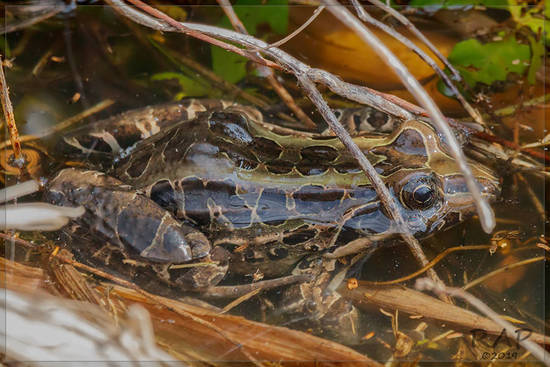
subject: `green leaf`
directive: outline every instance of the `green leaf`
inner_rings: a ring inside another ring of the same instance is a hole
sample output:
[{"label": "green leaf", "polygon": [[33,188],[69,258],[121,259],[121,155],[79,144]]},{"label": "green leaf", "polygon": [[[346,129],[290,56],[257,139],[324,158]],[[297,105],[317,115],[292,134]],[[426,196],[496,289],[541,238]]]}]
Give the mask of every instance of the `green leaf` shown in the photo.
[{"label": "green leaf", "polygon": [[176,101],[185,97],[195,97],[204,96],[208,94],[208,89],[195,80],[192,79],[180,73],[174,72],[165,72],[161,73],[158,73],[151,76],[151,80],[156,81],[175,79],[177,80],[181,88],[181,92],[175,95]]},{"label": "green leaf", "polygon": [[422,8],[429,12],[434,12],[441,9],[457,9],[470,8],[476,6],[480,6],[496,8],[504,8],[508,5],[507,0],[443,0],[445,1],[437,0],[413,0],[409,2],[409,6],[412,7]]},{"label": "green leaf", "polygon": [[535,34],[541,33],[545,33],[543,37],[546,43],[550,43],[550,0],[544,0],[545,2],[544,7],[530,7],[519,5],[516,0],[508,0],[509,10],[515,21],[520,25],[529,27]]},{"label": "green leaf", "polygon": [[536,73],[542,65],[545,53],[545,46],[543,42],[536,40],[534,36],[529,35],[528,38],[531,48],[532,53],[531,64],[528,71],[527,79],[530,84],[534,84],[536,79]]},{"label": "green leaf", "polygon": [[516,41],[515,37],[510,37],[501,41],[482,44],[477,39],[471,39],[457,43],[448,58],[451,63],[458,69],[465,80],[471,87],[480,82],[489,85],[496,81],[501,81],[506,80],[508,73],[516,73],[522,76],[528,68],[531,56],[531,51],[528,45],[521,44]]},{"label": "green leaf", "polygon": [[[263,5],[259,5],[258,1],[250,0],[237,0],[233,6],[235,12],[249,33],[256,36],[261,25],[268,25],[273,32],[280,34],[286,34],[288,25],[288,5],[287,0],[267,0]],[[227,51],[215,46],[211,46],[212,66],[214,72],[226,80],[231,83],[236,83],[245,77],[247,73],[246,68],[247,59],[243,57]],[[227,28],[233,28],[228,18],[225,16],[218,25]]]},{"label": "green leaf", "polygon": [[[233,6],[235,12],[249,33],[253,35],[257,34],[259,25],[268,24],[275,33],[282,34],[286,33],[288,25],[288,5],[287,0],[267,0],[264,5],[259,5],[258,1],[248,0],[237,0]],[[228,28],[232,28],[231,24],[228,18],[224,17],[219,25]]]},{"label": "green leaf", "polygon": [[247,73],[246,68],[247,59],[241,56],[215,46],[211,46],[212,68],[215,73],[231,83],[236,83],[245,77]]}]

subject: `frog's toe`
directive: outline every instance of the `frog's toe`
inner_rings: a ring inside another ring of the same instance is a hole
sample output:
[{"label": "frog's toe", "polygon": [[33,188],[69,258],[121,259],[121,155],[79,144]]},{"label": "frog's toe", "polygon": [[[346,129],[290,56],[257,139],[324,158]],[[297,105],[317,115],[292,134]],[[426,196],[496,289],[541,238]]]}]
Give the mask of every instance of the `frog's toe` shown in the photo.
[{"label": "frog's toe", "polygon": [[202,258],[208,255],[211,250],[211,246],[209,241],[203,233],[195,231],[185,235],[185,239],[191,250],[192,256],[194,258]]}]

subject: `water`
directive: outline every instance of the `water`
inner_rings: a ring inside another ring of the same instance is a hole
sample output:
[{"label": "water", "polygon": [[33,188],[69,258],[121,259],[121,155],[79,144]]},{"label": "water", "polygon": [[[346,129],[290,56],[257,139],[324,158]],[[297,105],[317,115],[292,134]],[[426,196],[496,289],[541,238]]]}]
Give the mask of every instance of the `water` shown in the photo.
[{"label": "water", "polygon": [[[62,12],[44,22],[7,35],[3,40],[4,53],[14,66],[6,71],[19,129],[22,135],[38,133],[103,101],[112,100],[112,105],[78,123],[87,124],[121,111],[167,101],[181,97],[201,97],[235,99],[235,87],[224,87],[218,78],[214,80],[204,75],[203,69],[211,70],[211,47],[185,36],[152,32],[120,18],[106,6],[80,6],[77,10]],[[546,219],[537,212],[533,197],[545,204],[544,181],[535,175],[524,173],[525,182],[503,171],[503,196],[494,206],[497,218],[497,227],[492,235],[483,233],[476,218],[471,219],[452,229],[423,241],[423,247],[429,259],[446,249],[455,246],[493,244],[505,246],[492,255],[487,251],[460,251],[448,255],[434,268],[447,285],[460,287],[483,275],[519,261],[545,255],[544,250],[535,244],[544,242],[539,237],[545,233]],[[540,261],[503,272],[468,290],[497,312],[527,322],[519,326],[541,332],[546,328],[544,293],[544,263]],[[361,43],[349,41],[346,62],[338,62],[340,42],[355,38],[325,14],[300,36],[284,47],[305,61],[339,73],[342,64],[358,66],[353,55],[364,53]],[[464,334],[452,338],[436,337],[454,329],[399,313],[398,329],[412,341],[413,349],[401,358],[405,360],[448,361],[472,342],[471,330],[458,330]],[[418,266],[405,246],[385,246],[373,254],[355,276],[370,281],[396,279],[417,270]],[[355,349],[375,359],[385,362],[390,356],[398,334],[392,332],[388,308],[383,314],[376,305],[373,310],[364,312],[362,330],[366,336],[374,331],[374,337],[360,339]],[[485,91],[486,107],[495,108],[517,103],[513,90],[520,88],[530,96],[540,94],[542,82],[530,87],[516,80]],[[252,74],[237,83],[239,89],[273,107],[275,111],[285,109],[264,78]],[[542,136],[544,123],[536,123],[544,107],[516,113],[503,119],[505,124],[517,119],[533,129],[521,128],[520,143],[530,142]],[[222,12],[218,7],[194,6],[170,14],[195,21],[216,24],[222,21]],[[378,72],[373,76],[342,73],[349,79],[366,81],[368,85],[406,97],[394,80]],[[269,301],[260,294],[232,311],[255,320],[264,320],[264,311],[270,308]],[[423,27],[432,34],[439,34],[438,47],[450,48],[462,35],[438,28],[435,19],[424,16]],[[512,352],[515,346],[496,343],[464,354],[465,359],[478,359],[486,352]],[[290,27],[296,27],[313,8],[295,7],[290,10]],[[216,70],[226,77],[252,68],[250,64],[239,65],[239,61],[228,58],[229,70]],[[494,131],[499,137],[509,140],[513,139],[512,132],[497,120],[489,119],[495,122]],[[455,103],[439,95],[438,100],[448,114],[461,115]],[[283,75],[283,83],[299,101],[303,100],[293,78]],[[423,69],[419,75],[433,95],[437,95],[431,73]],[[282,38],[265,24],[258,24],[259,32],[270,41]],[[282,318],[281,323],[292,327],[296,323]],[[15,13],[23,9],[9,6],[8,10]],[[6,257],[12,257],[10,247],[6,246]],[[329,95],[335,105],[344,103]],[[424,321],[429,324],[425,331],[420,325]],[[517,355],[508,355],[506,359],[517,359]],[[414,280],[404,283],[412,288]],[[458,305],[472,309],[459,300]],[[417,61],[411,61],[411,68],[415,68]],[[314,109],[305,104],[306,111]],[[453,16],[460,18],[460,11]],[[377,70],[378,66],[366,67]]]}]

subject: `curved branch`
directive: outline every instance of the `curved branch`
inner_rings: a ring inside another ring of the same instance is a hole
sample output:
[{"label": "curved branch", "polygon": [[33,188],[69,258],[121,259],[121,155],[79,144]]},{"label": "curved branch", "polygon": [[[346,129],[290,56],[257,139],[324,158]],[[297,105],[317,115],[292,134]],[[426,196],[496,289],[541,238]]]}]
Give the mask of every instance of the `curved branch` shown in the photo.
[{"label": "curved branch", "polygon": [[416,99],[427,111],[440,132],[445,136],[449,143],[450,151],[466,180],[467,187],[474,198],[477,211],[479,215],[481,224],[485,232],[490,233],[494,228],[496,224],[494,213],[488,203],[482,196],[475,179],[466,161],[466,159],[459,145],[444,116],[435,103],[427,93],[398,58],[368,29],[347,9],[334,0],[324,0],[328,10],[347,26],[356,32],[358,36],[376,52],[380,58],[388,64],[398,76],[409,91]]}]

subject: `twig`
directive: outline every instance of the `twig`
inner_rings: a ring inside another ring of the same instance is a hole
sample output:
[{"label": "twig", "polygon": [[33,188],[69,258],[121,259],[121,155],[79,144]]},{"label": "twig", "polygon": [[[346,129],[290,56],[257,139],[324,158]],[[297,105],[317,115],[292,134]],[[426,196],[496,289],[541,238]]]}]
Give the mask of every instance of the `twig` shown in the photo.
[{"label": "twig", "polygon": [[487,279],[506,271],[519,267],[536,262],[545,260],[545,256],[540,256],[538,257],[531,258],[524,260],[520,261],[510,264],[504,266],[486,274],[470,282],[461,288],[465,289],[463,290],[467,290],[479,284],[483,283]]},{"label": "twig", "polygon": [[469,104],[447,75],[427,53],[408,39],[390,27],[374,18],[367,13],[362,5],[356,0],[351,0],[352,3],[360,19],[370,24],[375,26],[391,36],[407,47],[416,54],[438,74],[445,84],[451,91],[471,117],[478,123],[485,127],[485,123],[480,113]]},{"label": "twig", "polygon": [[488,203],[482,196],[474,177],[468,165],[465,157],[458,143],[445,118],[435,103],[419,83],[395,55],[367,28],[347,9],[334,0],[324,0],[328,10],[347,26],[354,30],[364,42],[370,46],[378,55],[378,56],[388,64],[398,76],[409,91],[428,112],[434,123],[447,140],[449,144],[451,154],[457,163],[466,180],[467,187],[474,198],[476,207],[480,218],[481,225],[485,232],[490,233],[496,225],[494,213]]},{"label": "twig", "polygon": [[31,194],[40,190],[40,186],[36,180],[30,180],[15,185],[9,186],[0,190],[0,203],[2,203],[13,200],[20,197]]},{"label": "twig", "polygon": [[237,306],[242,303],[261,292],[263,288],[258,288],[254,290],[253,290],[246,294],[232,301],[223,308],[219,313],[223,314],[228,312]]},{"label": "twig", "polygon": [[0,97],[5,119],[10,137],[10,141],[12,146],[15,166],[22,169],[26,163],[21,151],[21,146],[18,132],[14,116],[13,108],[9,96],[9,88],[6,81],[3,69],[2,59],[0,55]]},{"label": "twig", "polygon": [[544,207],[535,193],[532,188],[529,182],[524,178],[522,174],[518,172],[517,176],[522,183],[527,192],[528,195],[541,218],[544,223],[546,220],[546,214],[545,209]]},{"label": "twig", "polygon": [[[264,66],[258,65],[257,68],[260,72],[260,74],[267,75],[266,77],[271,86],[283,101],[288,106],[290,110],[294,112],[300,121],[309,129],[315,129],[318,127],[294,101],[291,95],[275,77],[273,70]],[[248,33],[243,23],[241,22],[230,3],[229,0],[218,0],[218,2],[233,26],[238,32],[248,35]],[[260,54],[256,51],[259,58]]]},{"label": "twig", "polygon": [[275,42],[270,45],[269,48],[274,47],[279,47],[293,38],[300,33],[316,19],[323,10],[324,10],[325,6],[322,5],[317,7],[311,16],[299,27],[291,33],[282,39]]},{"label": "twig", "polygon": [[[409,247],[413,255],[422,266],[426,266],[428,261],[418,241],[410,232],[398,208],[396,203],[391,196],[388,189],[374,167],[355,143],[349,134],[339,122],[334,113],[330,108],[312,81],[308,78],[301,75],[297,75],[298,80],[305,92],[317,108],[333,132],[337,135],[348,150],[357,161],[366,175],[372,183],[379,198],[400,230],[401,235]],[[427,270],[429,275],[435,282],[442,283],[434,270],[431,268]]]},{"label": "twig", "polygon": [[[340,94],[350,99],[376,107],[388,113],[410,119],[415,116],[411,113],[380,95],[372,92],[366,88],[347,83],[327,72],[319,69],[313,69],[278,48],[268,48],[266,43],[253,37],[221,28],[200,24],[184,23],[187,28],[213,35],[242,45],[246,47],[262,50],[271,57],[278,61],[285,70],[295,75],[302,86],[306,86],[310,99],[315,99],[314,103],[331,127],[358,161],[362,169],[366,172],[387,210],[402,230],[402,235],[413,253],[423,267],[428,262],[416,238],[410,234],[398,209],[396,204],[391,197],[388,190],[372,165],[352,140],[348,133],[337,120],[335,115],[320,95],[313,82],[319,81],[334,90],[339,90]],[[174,31],[178,29],[163,23],[126,5],[120,0],[106,0],[111,4],[115,5],[117,11],[143,25],[162,31]],[[437,281],[441,282],[434,271],[430,269],[427,273]],[[446,133],[451,134],[449,128]]]},{"label": "twig", "polygon": [[550,354],[547,352],[537,344],[530,340],[520,340],[516,332],[516,327],[501,317],[494,311],[477,298],[460,288],[452,288],[439,285],[428,279],[424,278],[416,280],[416,288],[420,290],[431,290],[437,293],[442,293],[461,298],[476,308],[482,313],[500,326],[505,330],[508,337],[515,339],[538,360],[543,362],[546,366],[550,366]]},{"label": "twig", "polygon": [[439,254],[427,264],[422,268],[412,273],[400,278],[392,280],[386,281],[359,281],[359,284],[364,285],[372,285],[376,286],[389,285],[393,285],[399,283],[401,283],[414,278],[425,272],[434,266],[449,254],[458,251],[484,250],[488,250],[493,246],[489,245],[471,245],[469,246],[460,246],[456,247],[448,248]]},{"label": "twig", "polygon": [[50,130],[44,131],[38,134],[39,138],[49,134],[61,131],[88,117],[101,111],[109,107],[115,103],[115,101],[111,99],[106,99],[92,106],[86,110],[79,113],[71,117],[66,119],[58,124],[56,124],[54,128]]},{"label": "twig", "polygon": [[169,17],[162,12],[146,4],[139,0],[127,0],[144,11],[164,21],[172,27],[183,33],[206,42],[237,54],[252,60],[258,63],[272,68],[279,69],[279,65],[261,57],[258,57],[254,54],[230,44],[218,40],[203,33],[187,27],[183,24]]},{"label": "twig", "polygon": [[[182,23],[187,27],[196,31],[237,43],[245,47],[259,50],[277,61],[282,69],[293,74],[306,74],[313,81],[324,84],[335,93],[354,101],[371,106],[389,114],[405,120],[413,119],[416,114],[423,114],[422,109],[400,98],[342,81],[341,79],[323,70],[312,68],[285,52],[277,48],[269,48],[269,44],[256,38],[226,29],[202,24],[190,23]],[[113,5],[116,11],[140,24],[160,31],[171,32],[177,32],[177,29],[135,9],[120,0],[106,0]]]},{"label": "twig", "polygon": [[[159,43],[150,38],[149,41],[155,49],[161,52],[167,59],[181,70],[188,73],[191,72],[185,68],[189,68],[192,69],[211,81],[215,85],[230,94],[243,99],[257,106],[264,108],[268,107],[270,105],[263,100],[245,91],[233,84],[228,82],[201,64],[179,53],[173,55],[170,51],[163,49]],[[212,85],[205,82],[205,85],[210,86]]]},{"label": "twig", "polygon": [[[24,135],[20,137],[20,142],[27,142],[39,139],[46,136],[50,135],[63,130],[88,117],[105,109],[114,104],[114,101],[110,99],[105,99],[107,100],[102,101],[86,110],[68,118],[57,124],[53,128],[44,130],[39,132],[35,135]],[[7,146],[8,142],[8,141],[0,142],[0,150]]]},{"label": "twig", "polygon": [[459,72],[455,69],[453,65],[449,63],[445,56],[441,54],[439,50],[425,37],[423,33],[418,30],[414,25],[414,24],[396,10],[385,4],[379,0],[367,0],[381,9],[391,15],[408,28],[411,33],[412,33],[426,45],[435,56],[450,70],[456,80],[462,80]]},{"label": "twig", "polygon": [[[18,23],[6,24],[5,27],[0,27],[0,34],[4,34],[12,32],[26,28],[43,21],[49,18],[54,16],[63,10],[66,6],[62,3],[60,4],[56,2],[49,2],[42,8],[45,8],[41,11],[35,12],[39,15],[29,17],[29,18],[19,22]],[[24,6],[31,8],[28,4]]]}]

